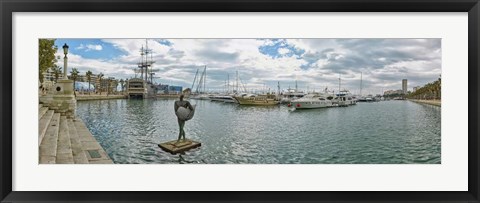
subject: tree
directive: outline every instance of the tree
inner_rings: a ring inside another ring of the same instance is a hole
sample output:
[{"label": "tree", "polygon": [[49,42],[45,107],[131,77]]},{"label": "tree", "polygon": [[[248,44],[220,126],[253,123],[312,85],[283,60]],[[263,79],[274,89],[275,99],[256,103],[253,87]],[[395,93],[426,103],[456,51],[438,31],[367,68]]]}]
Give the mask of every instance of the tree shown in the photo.
[{"label": "tree", "polygon": [[55,43],[55,39],[39,39],[39,79],[42,84],[43,82],[43,73],[54,66],[57,61],[55,57],[55,54],[57,50],[57,47],[53,44]]},{"label": "tree", "polygon": [[55,65],[51,68],[54,75],[55,81],[56,83],[58,80],[58,79],[62,73],[62,68],[54,64]]},{"label": "tree", "polygon": [[88,88],[89,95],[90,93],[90,87],[91,81],[91,77],[93,73],[89,70],[89,71],[86,72],[86,76],[88,83],[89,87]]},{"label": "tree", "polygon": [[99,91],[100,95],[101,95],[102,89],[102,77],[105,75],[101,72],[100,72],[97,77],[98,77],[99,83],[99,89],[98,87]]},{"label": "tree", "polygon": [[114,83],[114,87],[115,85],[114,89],[114,93],[117,94],[117,91],[119,83],[117,79]]},{"label": "tree", "polygon": [[124,87],[125,81],[122,79],[121,78],[119,82],[121,86],[122,94],[124,91]]},{"label": "tree", "polygon": [[107,79],[107,96],[108,96],[110,91],[111,81],[110,79]]},{"label": "tree", "polygon": [[69,73],[71,73],[71,77],[73,81],[73,86],[74,94],[76,97],[75,85],[76,79],[77,79],[80,72],[76,69],[78,68],[72,68],[71,72]]}]

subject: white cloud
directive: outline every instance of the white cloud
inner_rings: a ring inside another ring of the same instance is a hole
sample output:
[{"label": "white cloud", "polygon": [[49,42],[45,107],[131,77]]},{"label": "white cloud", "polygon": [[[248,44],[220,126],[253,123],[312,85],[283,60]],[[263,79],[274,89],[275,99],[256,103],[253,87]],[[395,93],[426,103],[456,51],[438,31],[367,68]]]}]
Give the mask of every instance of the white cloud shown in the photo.
[{"label": "white cloud", "polygon": [[288,54],[290,51],[290,49],[286,48],[279,48],[278,51],[279,54],[282,55]]},{"label": "white cloud", "polygon": [[87,44],[88,45],[80,44],[80,46],[75,48],[75,49],[80,50],[90,51],[92,50],[96,51],[100,51],[104,48],[101,45]]},{"label": "white cloud", "polygon": [[[203,70],[203,66],[207,64],[207,85],[209,89],[222,90],[228,75],[233,82],[236,70],[248,89],[261,89],[265,84],[274,90],[279,80],[282,87],[292,86],[298,80],[299,88],[305,89],[322,89],[326,87],[338,87],[338,79],[341,72],[342,86],[356,92],[359,88],[360,72],[363,72],[364,87],[363,92],[380,93],[380,89],[400,89],[402,77],[412,77],[408,84],[418,84],[432,82],[441,72],[441,50],[435,40],[373,39],[340,39],[287,39],[281,41],[281,47],[275,50],[283,57],[272,57],[262,54],[258,47],[268,45],[273,46],[276,42],[269,39],[262,40],[250,39],[166,39],[171,43],[167,46],[156,40],[148,40],[148,48],[152,50],[152,58],[155,62],[153,68],[158,70],[155,76],[160,77],[157,82],[168,83],[190,87],[197,69]],[[102,43],[108,43],[123,51],[122,55],[107,60],[86,58],[79,55],[69,54],[69,69],[78,68],[83,75],[88,69],[96,74],[102,72],[107,76],[112,76],[118,78],[129,78],[135,76],[134,70],[140,60],[140,49],[146,46],[146,39],[102,39]],[[101,45],[82,44],[75,49],[105,51]],[[291,47],[304,52],[301,56],[288,56],[292,52]],[[63,67],[63,60],[59,60],[58,65]]]}]

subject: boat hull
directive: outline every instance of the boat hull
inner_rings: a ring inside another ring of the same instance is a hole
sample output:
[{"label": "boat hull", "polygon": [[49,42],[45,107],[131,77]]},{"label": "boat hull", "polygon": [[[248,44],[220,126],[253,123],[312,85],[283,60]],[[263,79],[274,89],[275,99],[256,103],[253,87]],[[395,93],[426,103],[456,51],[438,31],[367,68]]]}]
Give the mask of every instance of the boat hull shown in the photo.
[{"label": "boat hull", "polygon": [[291,106],[297,109],[307,109],[324,108],[331,107],[334,105],[330,102],[291,102]]},{"label": "boat hull", "polygon": [[245,98],[241,97],[234,97],[238,102],[241,105],[245,105],[264,106],[270,106],[277,105],[280,103],[277,100],[268,98],[261,98],[249,97]]}]

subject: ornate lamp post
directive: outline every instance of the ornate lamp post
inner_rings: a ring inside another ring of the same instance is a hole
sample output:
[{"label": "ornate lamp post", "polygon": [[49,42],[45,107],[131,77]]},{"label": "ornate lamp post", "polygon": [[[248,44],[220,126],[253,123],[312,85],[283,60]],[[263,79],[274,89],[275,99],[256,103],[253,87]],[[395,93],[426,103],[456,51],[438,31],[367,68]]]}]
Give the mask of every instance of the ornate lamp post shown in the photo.
[{"label": "ornate lamp post", "polygon": [[63,77],[65,80],[68,79],[67,76],[67,68],[68,56],[67,58],[68,50],[69,46],[65,43],[62,48],[63,48],[64,54],[64,75]]},{"label": "ornate lamp post", "polygon": [[67,65],[68,59],[67,55],[69,46],[65,43],[62,48],[64,52],[64,61],[63,76],[61,80],[58,80],[51,95],[48,95],[40,99],[40,102],[45,106],[51,107],[55,107],[54,113],[60,113],[61,116],[65,116],[69,118],[75,119],[76,109],[76,100],[74,92],[73,81],[68,79],[67,74]]}]

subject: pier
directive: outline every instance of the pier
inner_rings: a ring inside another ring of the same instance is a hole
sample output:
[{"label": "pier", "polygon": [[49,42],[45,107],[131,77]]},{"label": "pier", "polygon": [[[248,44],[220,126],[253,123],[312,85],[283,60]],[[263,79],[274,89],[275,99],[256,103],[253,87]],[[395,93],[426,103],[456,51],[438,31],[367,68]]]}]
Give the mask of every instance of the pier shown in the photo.
[{"label": "pier", "polygon": [[62,116],[39,103],[39,164],[113,164],[112,160],[86,127],[86,126],[80,118],[76,117],[73,119]]}]

